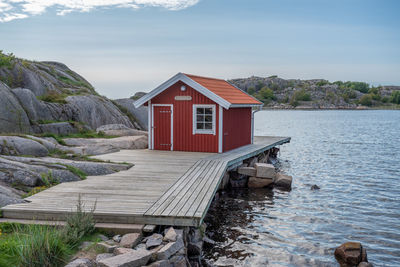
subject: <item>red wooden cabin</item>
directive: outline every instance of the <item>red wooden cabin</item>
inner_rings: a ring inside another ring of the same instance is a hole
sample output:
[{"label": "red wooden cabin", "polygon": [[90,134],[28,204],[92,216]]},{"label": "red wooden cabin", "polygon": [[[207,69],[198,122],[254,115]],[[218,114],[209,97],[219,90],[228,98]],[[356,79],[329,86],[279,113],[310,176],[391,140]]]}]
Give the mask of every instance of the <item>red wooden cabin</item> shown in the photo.
[{"label": "red wooden cabin", "polygon": [[224,80],[179,73],[174,76],[149,93],[137,100],[134,104],[136,108],[144,105],[148,105],[149,131],[149,149],[164,150],[206,152],[217,152],[221,153],[244,145],[251,144],[253,139],[253,107],[261,108],[262,103],[246,93]]}]

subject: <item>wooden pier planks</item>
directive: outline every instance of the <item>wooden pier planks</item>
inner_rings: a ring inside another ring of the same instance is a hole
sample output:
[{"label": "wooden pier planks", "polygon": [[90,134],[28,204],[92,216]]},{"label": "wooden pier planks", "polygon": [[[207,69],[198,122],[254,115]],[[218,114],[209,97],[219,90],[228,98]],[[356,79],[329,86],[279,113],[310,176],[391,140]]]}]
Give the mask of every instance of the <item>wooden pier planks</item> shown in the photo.
[{"label": "wooden pier planks", "polygon": [[10,219],[64,220],[66,215],[74,210],[79,194],[88,211],[97,200],[97,206],[94,216],[98,222],[109,223],[143,224],[189,226],[196,226],[200,225],[210,205],[224,174],[227,169],[240,163],[244,160],[276,146],[289,142],[291,138],[281,137],[255,137],[254,144],[246,146],[221,154],[141,150],[126,150],[96,157],[105,160],[127,162],[135,164],[131,169],[108,175],[100,176],[92,176],[83,181],[60,184],[26,199],[32,202],[10,205],[2,208],[4,217]]}]

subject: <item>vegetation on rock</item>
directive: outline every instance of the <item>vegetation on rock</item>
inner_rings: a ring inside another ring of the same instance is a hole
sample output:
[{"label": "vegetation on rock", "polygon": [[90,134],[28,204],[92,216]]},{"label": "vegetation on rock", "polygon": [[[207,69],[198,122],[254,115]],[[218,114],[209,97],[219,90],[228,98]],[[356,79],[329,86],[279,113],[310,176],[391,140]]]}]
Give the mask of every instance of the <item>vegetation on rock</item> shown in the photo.
[{"label": "vegetation on rock", "polygon": [[306,80],[291,79],[287,80],[274,75],[266,78],[252,76],[248,78],[236,79],[228,81],[263,102],[265,107],[278,108],[311,108],[316,109],[323,108],[357,108],[358,105],[373,107],[399,108],[400,94],[400,86],[372,86],[364,82],[350,81],[345,82],[341,81],[330,82],[322,79]]}]

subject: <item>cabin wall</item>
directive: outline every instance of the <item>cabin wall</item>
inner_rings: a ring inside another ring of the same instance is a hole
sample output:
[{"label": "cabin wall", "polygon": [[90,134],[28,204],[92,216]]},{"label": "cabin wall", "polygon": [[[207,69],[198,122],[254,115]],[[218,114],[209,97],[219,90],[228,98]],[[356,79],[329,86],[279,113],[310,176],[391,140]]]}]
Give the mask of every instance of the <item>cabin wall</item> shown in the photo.
[{"label": "cabin wall", "polygon": [[[219,114],[219,105],[213,101],[198,92],[189,86],[180,81],[179,81],[152,99],[151,104],[173,104],[173,151],[186,151],[209,152],[218,152]],[[197,134],[193,135],[193,104],[216,104],[216,131],[215,135],[211,134]],[[192,100],[175,100],[175,96],[191,96]],[[181,91],[180,89],[182,85],[186,85],[186,91]]]},{"label": "cabin wall", "polygon": [[223,111],[223,152],[251,143],[251,124],[252,108],[231,108]]}]

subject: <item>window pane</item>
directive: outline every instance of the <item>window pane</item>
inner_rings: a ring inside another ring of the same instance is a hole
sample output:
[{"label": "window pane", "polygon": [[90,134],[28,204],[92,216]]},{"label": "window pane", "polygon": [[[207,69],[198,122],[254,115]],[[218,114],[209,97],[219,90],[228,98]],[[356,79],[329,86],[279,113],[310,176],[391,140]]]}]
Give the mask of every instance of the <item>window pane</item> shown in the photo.
[{"label": "window pane", "polygon": [[212,115],[205,115],[204,120],[206,122],[212,122]]},{"label": "window pane", "polygon": [[212,114],[212,108],[205,108],[205,114]]},{"label": "window pane", "polygon": [[205,129],[210,129],[211,131],[212,127],[212,123],[205,123]]},{"label": "window pane", "polygon": [[204,120],[204,115],[197,115],[196,119],[198,123],[199,122],[203,122]]},{"label": "window pane", "polygon": [[202,123],[197,123],[197,129],[201,129],[199,130],[204,129],[204,124]]},{"label": "window pane", "polygon": [[197,115],[201,115],[204,114],[204,108],[197,108],[197,112],[196,110]]}]

